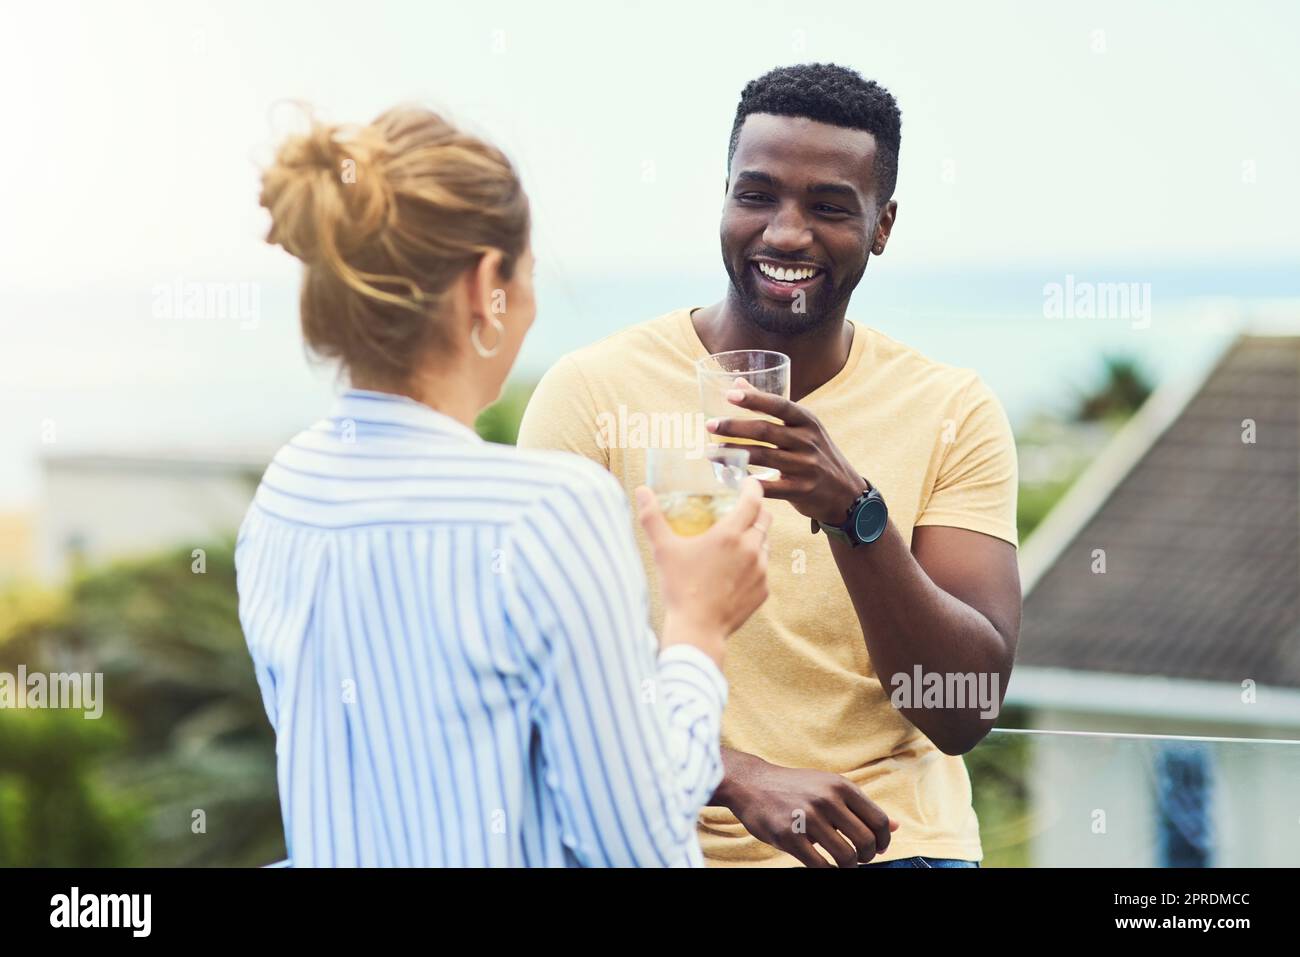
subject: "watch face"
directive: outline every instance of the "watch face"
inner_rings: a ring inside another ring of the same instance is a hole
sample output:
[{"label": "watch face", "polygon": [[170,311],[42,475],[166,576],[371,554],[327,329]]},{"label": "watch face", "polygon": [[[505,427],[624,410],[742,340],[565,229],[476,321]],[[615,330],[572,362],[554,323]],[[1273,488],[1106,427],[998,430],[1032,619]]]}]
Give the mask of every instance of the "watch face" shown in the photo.
[{"label": "watch face", "polygon": [[873,497],[862,504],[856,514],[854,529],[859,540],[865,543],[873,542],[882,534],[887,524],[887,510],[884,502]]}]

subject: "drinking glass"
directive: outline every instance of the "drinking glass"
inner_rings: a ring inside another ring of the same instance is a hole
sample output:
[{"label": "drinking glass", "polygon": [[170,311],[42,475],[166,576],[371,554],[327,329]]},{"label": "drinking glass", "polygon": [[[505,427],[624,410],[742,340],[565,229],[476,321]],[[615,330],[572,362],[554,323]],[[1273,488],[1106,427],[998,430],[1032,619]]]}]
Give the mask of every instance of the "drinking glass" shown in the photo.
[{"label": "drinking glass", "polygon": [[[737,388],[736,379],[742,379],[755,389],[789,399],[791,362],[788,356],[780,352],[761,350],[734,350],[711,355],[695,362],[703,412],[707,418],[759,419],[781,424],[779,419],[734,405],[726,399],[726,393]],[[749,466],[750,474],[763,481],[779,478],[779,470],[769,467]],[[748,439],[711,434],[711,441],[748,445],[773,447],[768,444]]]},{"label": "drinking glass", "polygon": [[741,483],[747,474],[749,451],[716,447],[705,448],[703,452],[652,447],[646,450],[646,483],[656,496],[661,510],[671,528],[679,535],[691,536],[703,533],[737,504]]}]

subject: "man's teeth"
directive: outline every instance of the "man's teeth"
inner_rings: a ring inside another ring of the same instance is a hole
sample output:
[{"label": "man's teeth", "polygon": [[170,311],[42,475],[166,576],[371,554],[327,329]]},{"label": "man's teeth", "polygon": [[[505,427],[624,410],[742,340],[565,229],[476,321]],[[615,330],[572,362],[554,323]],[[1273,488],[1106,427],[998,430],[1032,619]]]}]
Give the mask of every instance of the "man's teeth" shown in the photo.
[{"label": "man's teeth", "polygon": [[795,269],[774,267],[764,262],[757,263],[760,271],[766,276],[778,281],[793,282],[811,278],[818,274],[819,270],[812,268],[799,268]]}]

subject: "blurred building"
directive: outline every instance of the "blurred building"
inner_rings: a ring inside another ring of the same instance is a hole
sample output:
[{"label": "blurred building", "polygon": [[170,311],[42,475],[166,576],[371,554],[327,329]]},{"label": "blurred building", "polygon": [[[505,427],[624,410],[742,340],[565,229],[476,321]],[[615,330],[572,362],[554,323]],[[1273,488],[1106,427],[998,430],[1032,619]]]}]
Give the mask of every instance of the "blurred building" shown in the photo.
[{"label": "blurred building", "polygon": [[0,582],[29,575],[34,572],[33,516],[25,512],[0,512]]},{"label": "blurred building", "polygon": [[1017,660],[1006,703],[1027,709],[1031,728],[1129,734],[1092,747],[1054,735],[1032,736],[1029,789],[1041,820],[1032,850],[1034,865],[1224,866],[1293,865],[1300,856],[1300,745],[1143,738],[1151,735],[1300,740],[1300,336],[1248,335],[1236,339],[1202,378],[1158,390],[1027,541],[1021,556],[1025,606]]},{"label": "blurred building", "polygon": [[222,450],[180,454],[85,454],[47,453],[42,460],[42,500],[38,515],[37,547],[39,572],[52,579],[60,579],[80,563],[94,564],[188,544],[196,547],[236,532],[273,450]]}]

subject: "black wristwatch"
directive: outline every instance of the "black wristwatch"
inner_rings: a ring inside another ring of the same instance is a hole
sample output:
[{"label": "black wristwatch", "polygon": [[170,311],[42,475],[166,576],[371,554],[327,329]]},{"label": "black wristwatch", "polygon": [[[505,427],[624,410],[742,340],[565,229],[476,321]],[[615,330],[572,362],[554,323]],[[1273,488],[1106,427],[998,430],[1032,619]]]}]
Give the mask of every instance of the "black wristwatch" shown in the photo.
[{"label": "black wristwatch", "polygon": [[854,547],[876,541],[884,533],[888,520],[888,510],[879,490],[867,483],[868,487],[847,510],[847,520],[841,525],[835,525],[812,519],[811,531],[815,534],[820,529],[831,537],[847,543]]}]

